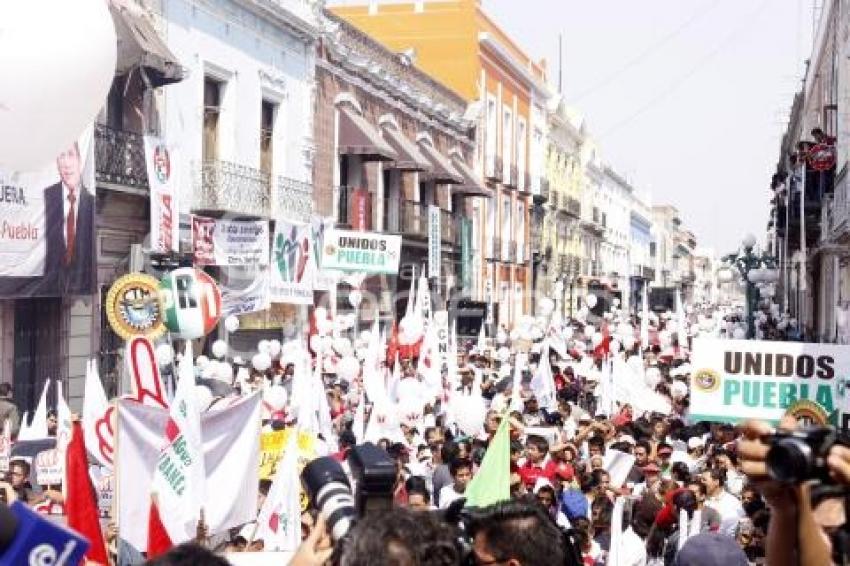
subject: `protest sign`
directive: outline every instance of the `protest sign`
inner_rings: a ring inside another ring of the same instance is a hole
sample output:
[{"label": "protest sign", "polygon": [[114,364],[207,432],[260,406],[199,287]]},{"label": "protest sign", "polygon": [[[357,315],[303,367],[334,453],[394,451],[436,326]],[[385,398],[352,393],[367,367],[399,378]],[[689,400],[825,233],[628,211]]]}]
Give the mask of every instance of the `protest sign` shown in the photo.
[{"label": "protest sign", "polygon": [[635,462],[635,457],[631,454],[610,448],[605,451],[603,467],[609,473],[610,482],[613,487],[620,488],[624,483]]},{"label": "protest sign", "polygon": [[842,346],[793,342],[742,340],[723,340],[699,338],[693,341],[690,416],[692,421],[707,420],[734,423],[749,419],[759,419],[777,422],[787,413],[815,424],[830,423],[846,427],[850,410],[850,398],[847,387],[850,376],[850,349]]},{"label": "protest sign", "polygon": [[54,448],[40,452],[36,455],[35,462],[36,481],[39,485],[46,486],[53,486],[63,483],[63,468],[58,449]]},{"label": "protest sign", "polygon": [[262,311],[270,307],[269,283],[270,277],[270,266],[253,266],[244,268],[232,268],[224,271],[219,282],[222,295],[222,319],[230,316]]},{"label": "protest sign", "polygon": [[313,296],[314,273],[316,270],[316,261],[313,244],[313,227],[309,224],[278,220],[275,227],[270,279],[270,297],[272,302],[313,305]]},{"label": "protest sign", "polygon": [[269,230],[267,221],[232,221],[192,216],[192,228],[194,259],[195,264],[201,266],[215,265],[220,266],[244,266],[267,265],[269,261]]},{"label": "protest sign", "polygon": [[[260,443],[260,455],[259,478],[271,480],[275,477],[276,467],[282,457],[290,434],[293,429],[288,428],[280,431],[266,432],[261,434]],[[299,469],[312,459],[317,456],[315,448],[315,437],[307,431],[300,431],[298,439],[299,461]]]},{"label": "protest sign", "polygon": [[321,264],[323,269],[334,269],[342,271],[352,271],[373,274],[398,274],[401,251],[401,236],[369,232],[359,232],[336,229],[325,232],[322,251]]}]

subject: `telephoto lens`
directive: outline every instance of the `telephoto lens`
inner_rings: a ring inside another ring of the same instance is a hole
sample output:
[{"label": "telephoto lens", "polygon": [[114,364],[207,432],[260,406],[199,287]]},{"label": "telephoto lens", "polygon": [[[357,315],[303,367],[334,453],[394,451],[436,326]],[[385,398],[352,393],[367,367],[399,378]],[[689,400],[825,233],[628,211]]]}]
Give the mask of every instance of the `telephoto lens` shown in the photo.
[{"label": "telephoto lens", "polygon": [[340,541],[350,530],[356,521],[357,517],[353,496],[349,481],[339,462],[330,457],[322,457],[312,461],[304,467],[301,476],[309,497],[325,521],[334,541]]}]

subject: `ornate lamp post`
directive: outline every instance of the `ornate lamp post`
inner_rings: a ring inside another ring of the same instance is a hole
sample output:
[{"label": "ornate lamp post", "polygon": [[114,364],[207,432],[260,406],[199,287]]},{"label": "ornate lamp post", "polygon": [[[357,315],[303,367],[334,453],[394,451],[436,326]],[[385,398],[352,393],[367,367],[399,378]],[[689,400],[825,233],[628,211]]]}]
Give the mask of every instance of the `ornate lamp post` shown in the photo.
[{"label": "ornate lamp post", "polygon": [[763,252],[759,253],[754,250],[756,242],[755,237],[749,233],[742,242],[742,249],[738,252],[724,256],[723,261],[738,270],[746,285],[747,339],[756,337],[754,312],[758,309],[759,291],[756,287],[761,284],[774,282],[779,278],[776,269],[777,261],[775,257]]}]

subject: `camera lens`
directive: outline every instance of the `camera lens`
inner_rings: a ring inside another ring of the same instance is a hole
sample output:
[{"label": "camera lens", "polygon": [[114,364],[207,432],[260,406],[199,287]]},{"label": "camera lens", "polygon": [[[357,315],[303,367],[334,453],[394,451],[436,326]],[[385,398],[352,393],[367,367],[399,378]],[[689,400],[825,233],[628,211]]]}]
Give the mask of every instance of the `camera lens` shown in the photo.
[{"label": "camera lens", "polygon": [[357,517],[357,513],[354,504],[354,498],[346,475],[338,461],[328,457],[321,457],[307,464],[302,472],[302,478],[305,486],[315,506],[324,518],[334,540],[339,541],[345,536],[353,525]]},{"label": "camera lens", "polygon": [[769,474],[774,480],[785,483],[799,483],[811,477],[813,461],[812,449],[805,441],[795,438],[785,438],[779,440],[769,449],[766,459],[766,465]]}]

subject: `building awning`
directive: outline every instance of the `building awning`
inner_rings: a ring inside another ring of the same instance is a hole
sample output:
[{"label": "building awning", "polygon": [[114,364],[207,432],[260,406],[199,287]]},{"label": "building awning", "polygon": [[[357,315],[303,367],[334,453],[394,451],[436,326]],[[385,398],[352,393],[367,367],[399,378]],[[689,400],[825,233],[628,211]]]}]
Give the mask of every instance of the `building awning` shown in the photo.
[{"label": "building awning", "polygon": [[444,156],[432,145],[428,141],[420,140],[417,144],[423,154],[428,160],[431,166],[431,171],[424,174],[424,180],[442,184],[447,184],[458,185],[463,183],[464,179],[455,169],[448,158]]},{"label": "building awning", "polygon": [[411,141],[391,123],[384,123],[381,127],[385,139],[389,144],[397,153],[399,157],[393,162],[387,165],[388,167],[406,171],[431,171],[431,166],[428,160],[420,151],[415,143]]},{"label": "building awning", "polygon": [[351,106],[343,104],[339,108],[339,155],[356,155],[367,161],[394,161],[399,159],[398,153],[380,136],[376,127],[371,124],[364,118]]},{"label": "building awning", "polygon": [[184,68],[162,40],[154,28],[151,21],[141,8],[124,0],[114,0],[109,4],[116,31],[117,44],[116,75],[126,74],[135,69],[143,71],[143,80],[152,87],[157,87],[178,82],[184,78]]},{"label": "building awning", "polygon": [[453,186],[451,190],[453,195],[459,195],[471,197],[483,197],[492,198],[492,192],[478,178],[475,172],[462,160],[458,156],[453,156],[452,163],[455,168],[463,177],[464,181],[461,185]]}]

